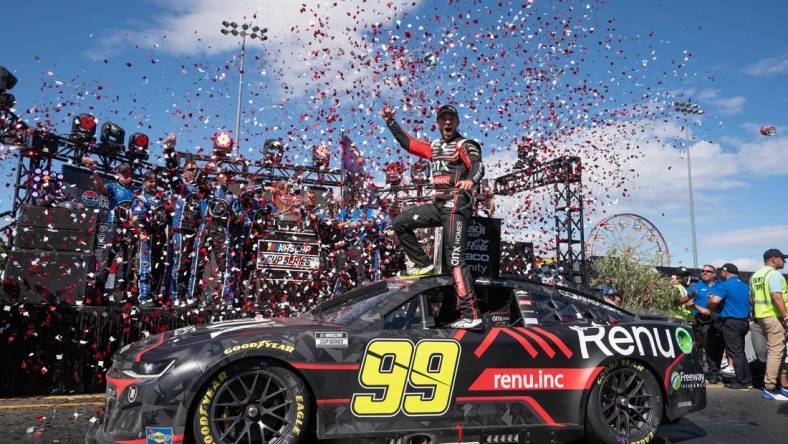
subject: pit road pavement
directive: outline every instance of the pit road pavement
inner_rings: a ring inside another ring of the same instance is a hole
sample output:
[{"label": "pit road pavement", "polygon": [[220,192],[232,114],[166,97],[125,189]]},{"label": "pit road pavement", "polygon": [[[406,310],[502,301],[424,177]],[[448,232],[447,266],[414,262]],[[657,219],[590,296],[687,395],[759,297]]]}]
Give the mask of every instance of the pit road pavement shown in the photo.
[{"label": "pit road pavement", "polygon": [[[664,425],[654,443],[661,444],[679,443],[686,444],[783,444],[788,442],[788,402],[782,403],[762,400],[758,389],[746,392],[729,390],[719,386],[708,386],[708,404],[705,410],[688,415],[676,423]],[[82,443],[91,421],[103,407],[104,401],[103,395],[78,395],[74,396],[41,397],[10,399],[0,399],[0,443],[34,442],[39,443]],[[321,444],[339,444],[341,441],[322,441]]]}]

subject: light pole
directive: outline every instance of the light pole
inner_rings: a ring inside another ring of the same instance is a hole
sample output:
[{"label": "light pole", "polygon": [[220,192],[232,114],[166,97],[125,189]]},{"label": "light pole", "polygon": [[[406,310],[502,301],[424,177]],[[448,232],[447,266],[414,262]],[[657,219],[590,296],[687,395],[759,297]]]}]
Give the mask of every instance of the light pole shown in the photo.
[{"label": "light pole", "polygon": [[239,25],[235,22],[222,21],[223,28],[220,31],[225,35],[242,36],[242,47],[240,57],[239,81],[238,85],[237,102],[235,130],[235,148],[236,154],[239,154],[240,134],[241,104],[242,100],[245,57],[245,43],[246,37],[263,41],[267,40],[267,28],[260,28],[247,23]]},{"label": "light pole", "polygon": [[[687,160],[688,183],[689,189],[689,197],[692,239],[693,263],[693,268],[698,269],[698,255],[696,229],[695,215],[694,196],[692,180],[691,159],[691,145],[688,145],[686,154]],[[686,115],[694,114],[695,115],[701,115],[705,113],[698,105],[687,102],[674,102],[673,106],[675,111],[679,112]]]}]

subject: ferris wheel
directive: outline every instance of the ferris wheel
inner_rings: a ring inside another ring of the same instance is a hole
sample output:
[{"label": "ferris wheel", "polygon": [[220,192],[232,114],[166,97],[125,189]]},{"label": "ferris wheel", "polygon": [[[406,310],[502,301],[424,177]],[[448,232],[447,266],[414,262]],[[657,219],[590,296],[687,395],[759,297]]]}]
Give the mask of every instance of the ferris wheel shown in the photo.
[{"label": "ferris wheel", "polygon": [[600,221],[591,231],[585,246],[587,257],[599,257],[611,254],[626,256],[638,262],[656,266],[668,266],[670,262],[670,256],[666,241],[658,229],[648,220],[638,215],[629,213],[624,213],[611,216]]}]

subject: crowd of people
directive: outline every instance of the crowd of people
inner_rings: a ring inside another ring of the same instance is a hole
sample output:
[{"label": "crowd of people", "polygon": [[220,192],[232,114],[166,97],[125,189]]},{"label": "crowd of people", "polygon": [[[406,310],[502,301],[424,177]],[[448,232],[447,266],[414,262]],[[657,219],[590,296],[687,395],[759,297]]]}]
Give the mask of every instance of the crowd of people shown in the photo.
[{"label": "crowd of people", "polygon": [[[786,256],[779,249],[769,249],[763,254],[764,266],[751,276],[748,283],[741,279],[737,265],[728,263],[719,268],[707,264],[702,267],[700,279],[696,281],[686,272],[673,277],[679,291],[677,302],[685,309],[691,312],[695,338],[702,355],[705,376],[708,383],[715,384],[728,380],[724,387],[737,390],[749,390],[754,383],[749,361],[755,360],[757,355],[764,355],[765,367],[762,397],[767,400],[788,401],[788,359],[786,355],[786,343],[788,339],[788,289],[785,278],[779,271],[784,268]],[[747,358],[748,350],[751,350],[752,360]]]},{"label": "crowd of people", "polygon": [[[393,275],[404,270],[404,257],[394,245],[395,237],[390,221],[397,211],[396,205],[374,199],[372,193],[361,191],[345,206],[331,196],[317,196],[320,191],[306,190],[287,182],[264,184],[245,183],[243,187],[237,186],[231,173],[211,162],[201,167],[190,159],[167,181],[154,171],[144,174],[141,186],[135,189],[129,165],[115,167],[115,180],[108,184],[96,170],[96,162],[86,157],[82,163],[94,171],[93,178],[96,189],[108,197],[111,232],[105,242],[105,259],[99,263],[94,284],[94,303],[131,302],[142,306],[219,307],[251,306],[271,315],[289,315],[319,300],[371,280]],[[259,241],[276,238],[283,233],[306,235],[302,243],[317,241],[321,267],[288,274],[286,279],[266,279],[259,270]]]}]

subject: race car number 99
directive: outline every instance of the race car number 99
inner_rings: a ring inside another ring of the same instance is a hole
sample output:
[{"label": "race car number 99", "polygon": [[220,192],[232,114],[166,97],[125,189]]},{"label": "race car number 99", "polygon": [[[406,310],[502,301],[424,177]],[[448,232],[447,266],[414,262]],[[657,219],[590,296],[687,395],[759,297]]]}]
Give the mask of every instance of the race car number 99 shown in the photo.
[{"label": "race car number 99", "polygon": [[[461,350],[459,343],[454,340],[422,340],[415,347],[412,341],[405,339],[374,339],[367,345],[359,375],[359,382],[362,387],[378,391],[374,393],[357,393],[353,395],[351,410],[355,416],[393,416],[401,411],[410,416],[424,416],[441,415],[448,409],[451,399]],[[408,394],[408,386],[418,390]]]}]

